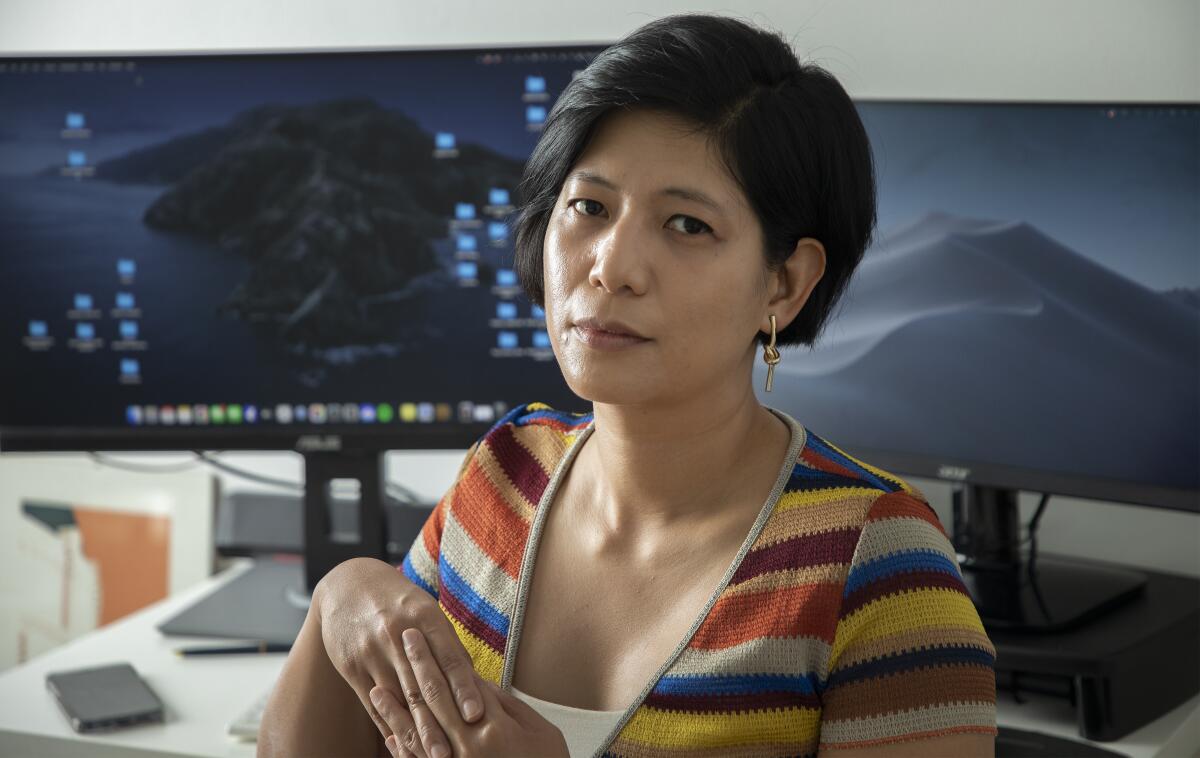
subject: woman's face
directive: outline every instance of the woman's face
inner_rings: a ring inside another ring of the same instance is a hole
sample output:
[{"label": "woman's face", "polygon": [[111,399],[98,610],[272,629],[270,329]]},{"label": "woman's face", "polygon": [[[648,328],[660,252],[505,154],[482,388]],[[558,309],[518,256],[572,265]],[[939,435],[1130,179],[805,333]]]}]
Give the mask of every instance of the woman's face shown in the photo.
[{"label": "woman's face", "polygon": [[[670,115],[639,109],[611,111],[599,124],[589,145],[568,174],[550,218],[544,241],[543,263],[546,321],[553,348],[568,385],[580,397],[595,402],[616,404],[667,403],[720,393],[747,391],[755,337],[765,320],[769,297],[761,228],[744,195],[702,133],[686,134],[689,125]],[[613,338],[609,331],[634,332],[642,338]]]}]

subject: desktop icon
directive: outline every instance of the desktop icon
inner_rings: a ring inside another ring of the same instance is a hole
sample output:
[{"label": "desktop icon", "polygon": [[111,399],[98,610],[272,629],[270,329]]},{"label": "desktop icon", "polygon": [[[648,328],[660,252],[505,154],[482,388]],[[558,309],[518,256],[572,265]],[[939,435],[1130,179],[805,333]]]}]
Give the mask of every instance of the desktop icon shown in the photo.
[{"label": "desktop icon", "polygon": [[456,249],[459,251],[473,251],[477,250],[477,241],[475,236],[470,234],[459,234],[456,238]]},{"label": "desktop icon", "polygon": [[539,105],[530,105],[526,107],[526,122],[530,125],[540,125],[545,122],[547,113],[545,106]]},{"label": "desktop icon", "polygon": [[135,309],[135,301],[133,293],[119,292],[116,296],[116,308],[124,310]]},{"label": "desktop icon", "polygon": [[500,331],[497,335],[497,344],[500,349],[513,349],[518,347],[518,337],[516,333],[511,331]]},{"label": "desktop icon", "polygon": [[91,340],[95,338],[95,329],[93,324],[84,322],[76,323],[76,339],[82,341],[87,340]]},{"label": "desktop icon", "polygon": [[139,375],[140,371],[139,361],[136,359],[127,358],[120,361],[120,372],[123,377],[133,377]]},{"label": "desktop icon", "polygon": [[119,332],[122,339],[127,340],[136,340],[138,337],[138,322],[128,320],[124,320],[119,323]]},{"label": "desktop icon", "polygon": [[525,92],[529,94],[542,94],[546,92],[546,82],[543,76],[530,75],[525,77]]},{"label": "desktop icon", "polygon": [[381,423],[390,423],[394,418],[394,413],[393,406],[387,403],[381,403],[376,406],[376,414],[377,420]]},{"label": "desktop icon", "polygon": [[506,224],[501,221],[493,221],[488,223],[488,230],[489,240],[494,243],[502,243],[506,241],[508,234],[508,230]]},{"label": "desktop icon", "polygon": [[548,331],[541,331],[533,332],[533,347],[538,348],[549,349],[551,346],[550,339],[548,335]]},{"label": "desktop icon", "polygon": [[471,220],[475,218],[475,206],[470,203],[464,203],[460,202],[455,204],[455,219],[460,220]]},{"label": "desktop icon", "polygon": [[418,421],[422,423],[432,423],[435,419],[435,409],[433,403],[425,402],[417,404],[417,413]]},{"label": "desktop icon", "polygon": [[473,421],[474,411],[474,403],[470,401],[461,401],[458,405],[458,418],[461,423],[470,423]]},{"label": "desktop icon", "polygon": [[496,284],[502,286],[517,286],[517,277],[515,271],[508,269],[500,269],[496,271]]},{"label": "desktop icon", "polygon": [[65,125],[67,129],[81,129],[85,128],[85,117],[83,113],[73,112],[67,112],[65,119]]},{"label": "desktop icon", "polygon": [[136,274],[136,261],[129,259],[121,259],[117,261],[117,267],[118,275],[124,280],[132,279]]},{"label": "desktop icon", "polygon": [[455,134],[448,132],[437,132],[435,136],[435,147],[439,150],[452,150],[456,148],[456,143]]},{"label": "desktop icon", "polygon": [[537,319],[545,319],[545,313],[544,308],[535,304],[531,308],[531,317]]},{"label": "desktop icon", "polygon": [[461,280],[476,280],[478,276],[478,268],[476,263],[468,261],[461,261],[456,264],[456,275]]},{"label": "desktop icon", "polygon": [[513,319],[517,318],[517,308],[516,303],[509,301],[501,301],[497,303],[497,318],[502,319]]},{"label": "desktop icon", "polygon": [[489,191],[489,204],[495,206],[510,205],[510,199],[509,190],[502,188],[491,188]]},{"label": "desktop icon", "polygon": [[37,320],[28,322],[28,333],[31,338],[45,338],[48,334],[48,324],[44,321]]},{"label": "desktop icon", "polygon": [[85,151],[68,151],[67,162],[70,167],[81,167],[86,165],[87,161]]},{"label": "desktop icon", "polygon": [[92,295],[79,293],[74,295],[73,301],[74,305],[74,310],[92,310],[94,306]]},{"label": "desktop icon", "polygon": [[474,421],[486,423],[491,423],[494,419],[494,410],[492,406],[487,404],[476,404],[474,407]]},{"label": "desktop icon", "polygon": [[417,417],[417,407],[415,403],[409,403],[401,403],[399,407],[399,416],[401,421],[407,423],[415,422]]}]

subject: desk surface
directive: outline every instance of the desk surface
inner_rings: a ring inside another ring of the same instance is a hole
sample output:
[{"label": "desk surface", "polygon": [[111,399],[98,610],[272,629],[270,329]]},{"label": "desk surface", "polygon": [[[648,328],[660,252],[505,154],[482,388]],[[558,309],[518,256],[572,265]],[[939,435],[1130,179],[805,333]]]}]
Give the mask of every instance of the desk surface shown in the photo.
[{"label": "desk surface", "polygon": [[[283,654],[216,657],[180,658],[172,651],[186,645],[207,645],[219,642],[210,638],[163,637],[154,626],[249,568],[253,564],[242,558],[219,575],[0,675],[0,755],[77,756],[85,744],[88,756],[225,756],[248,758],[255,754],[255,743],[239,742],[227,736],[225,725],[253,703],[276,679],[285,659]],[[59,711],[43,680],[48,672],[120,661],[129,661],[160,696],[166,705],[166,722],[95,736],[75,734]],[[1095,743],[1127,754],[1132,758],[1192,758],[1200,748],[1200,699],[1200,695],[1117,742]],[[1000,724],[1078,740],[1073,711],[1064,701],[1029,693],[1027,704],[1017,704],[1005,693],[999,693],[998,718]]]},{"label": "desk surface", "polygon": [[[226,726],[270,687],[283,667],[285,654],[246,655],[182,658],[173,652],[177,647],[220,644],[220,639],[191,637],[165,637],[154,626],[249,568],[253,562],[240,558],[227,570],[195,586],[86,635],[0,675],[0,755],[77,756],[221,756],[248,758],[255,756],[255,742],[238,742],[226,734]],[[121,661],[129,661],[165,703],[165,722],[96,735],[81,735],[73,732],[44,683],[46,672]]]}]

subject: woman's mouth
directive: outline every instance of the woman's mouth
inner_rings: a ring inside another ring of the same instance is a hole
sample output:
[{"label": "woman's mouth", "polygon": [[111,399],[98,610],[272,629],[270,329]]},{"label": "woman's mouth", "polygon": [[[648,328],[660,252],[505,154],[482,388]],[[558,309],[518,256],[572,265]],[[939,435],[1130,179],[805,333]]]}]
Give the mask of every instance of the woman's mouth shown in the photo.
[{"label": "woman's mouth", "polygon": [[593,319],[586,319],[575,323],[572,329],[582,343],[592,348],[604,350],[621,349],[646,343],[650,340],[639,335],[630,328],[613,322],[603,323]]}]

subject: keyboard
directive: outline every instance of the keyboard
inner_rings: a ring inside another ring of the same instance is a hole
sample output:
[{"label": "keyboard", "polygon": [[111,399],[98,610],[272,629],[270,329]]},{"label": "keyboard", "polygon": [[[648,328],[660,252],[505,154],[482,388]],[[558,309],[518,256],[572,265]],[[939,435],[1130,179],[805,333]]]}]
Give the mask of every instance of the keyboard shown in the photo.
[{"label": "keyboard", "polygon": [[999,726],[995,750],[995,758],[1130,758],[1127,754],[1101,748],[1093,744],[1005,726]]},{"label": "keyboard", "polygon": [[259,728],[271,691],[267,690],[249,707],[228,724],[226,733],[243,741],[257,741]]}]

